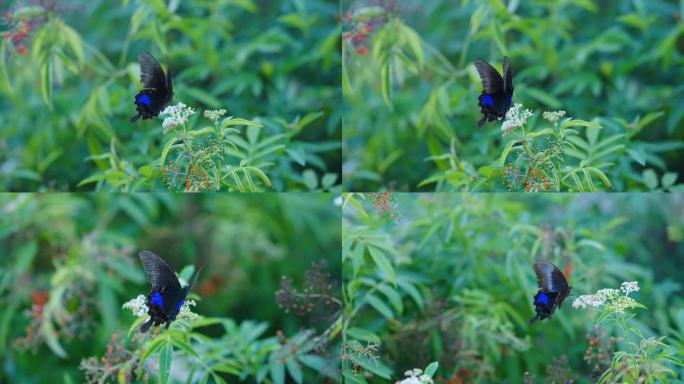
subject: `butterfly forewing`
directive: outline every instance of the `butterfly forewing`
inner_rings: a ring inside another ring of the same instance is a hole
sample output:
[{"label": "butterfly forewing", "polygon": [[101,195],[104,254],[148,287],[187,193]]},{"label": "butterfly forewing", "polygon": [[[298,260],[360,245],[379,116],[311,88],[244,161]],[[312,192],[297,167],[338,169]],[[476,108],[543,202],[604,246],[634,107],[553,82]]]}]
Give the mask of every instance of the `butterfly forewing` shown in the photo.
[{"label": "butterfly forewing", "polygon": [[488,94],[492,94],[503,91],[504,83],[503,79],[496,69],[484,60],[475,60],[475,66],[480,76],[483,86],[484,92]]},{"label": "butterfly forewing", "polygon": [[509,62],[508,57],[505,56],[503,60],[503,89],[505,93],[509,93],[513,91],[512,78],[512,76]]},{"label": "butterfly forewing", "polygon": [[540,288],[547,292],[565,292],[568,288],[568,284],[566,279],[562,272],[551,263],[545,260],[536,260],[533,266],[538,282]]},{"label": "butterfly forewing", "polygon": [[148,53],[144,53],[139,56],[140,69],[141,71],[140,76],[140,80],[145,89],[151,89],[165,94],[168,87],[167,83],[171,80],[167,80],[166,76],[160,65],[154,57]]},{"label": "butterfly forewing", "polygon": [[144,250],[139,255],[145,271],[147,275],[148,280],[155,290],[164,287],[168,294],[180,294],[181,290],[181,285],[176,275],[166,262],[154,253]]}]

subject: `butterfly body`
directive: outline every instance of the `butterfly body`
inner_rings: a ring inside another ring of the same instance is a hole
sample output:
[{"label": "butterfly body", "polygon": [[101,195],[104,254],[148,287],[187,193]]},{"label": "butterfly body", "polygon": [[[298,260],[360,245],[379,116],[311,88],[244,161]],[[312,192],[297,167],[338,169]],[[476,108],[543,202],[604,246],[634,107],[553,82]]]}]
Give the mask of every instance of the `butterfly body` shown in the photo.
[{"label": "butterfly body", "polygon": [[478,129],[488,121],[503,120],[512,103],[512,98],[514,89],[512,83],[512,76],[508,58],[504,56],[503,67],[503,78],[497,70],[484,60],[475,60],[475,66],[480,76],[483,86],[483,90],[478,99],[478,106],[480,107],[483,117],[478,123]]},{"label": "butterfly body", "polygon": [[536,315],[529,321],[530,325],[538,319],[541,320],[552,317],[556,309],[561,307],[562,303],[569,294],[572,288],[568,284],[566,279],[562,272],[550,262],[545,260],[536,260],[533,267],[537,278],[539,288],[533,299]]},{"label": "butterfly body", "polygon": [[146,332],[152,325],[158,326],[163,324],[168,328],[171,322],[175,320],[184,302],[195,283],[198,276],[198,272],[194,277],[190,285],[182,287],[178,279],[175,274],[168,265],[160,257],[153,253],[148,251],[142,251],[139,255],[148,278],[153,287],[151,291],[147,296],[146,302],[150,318],[141,328],[142,333]]},{"label": "butterfly body", "polygon": [[135,97],[134,102],[137,114],[130,119],[132,123],[136,122],[139,118],[148,119],[155,117],[172,101],[173,95],[173,89],[170,70],[166,74],[155,58],[148,53],[144,53],[139,56],[140,70],[141,70],[140,81],[144,87]]}]

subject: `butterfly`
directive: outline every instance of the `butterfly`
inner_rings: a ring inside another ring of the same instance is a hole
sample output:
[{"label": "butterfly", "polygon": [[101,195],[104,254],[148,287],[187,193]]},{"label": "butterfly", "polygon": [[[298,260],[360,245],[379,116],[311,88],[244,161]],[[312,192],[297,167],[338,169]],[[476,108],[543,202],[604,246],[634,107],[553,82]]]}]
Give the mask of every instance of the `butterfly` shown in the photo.
[{"label": "butterfly", "polygon": [[503,62],[503,78],[497,70],[484,60],[476,60],[474,64],[478,72],[482,82],[483,90],[478,99],[478,104],[484,117],[478,123],[478,128],[482,127],[486,121],[502,120],[511,106],[513,93],[512,76],[510,67],[508,57],[504,57]]},{"label": "butterfly", "polygon": [[148,53],[144,53],[139,56],[140,70],[140,81],[144,87],[135,97],[135,102],[137,114],[130,119],[130,123],[134,123],[141,117],[144,119],[149,119],[158,115],[171,101],[173,97],[173,91],[170,67],[166,75],[160,65],[154,57]]},{"label": "butterfly", "polygon": [[536,315],[528,321],[530,325],[538,319],[542,320],[546,318],[550,318],[556,309],[559,308],[564,300],[569,294],[572,288],[569,286],[565,276],[557,267],[550,262],[545,260],[536,260],[533,266],[537,279],[539,288],[537,293],[535,294],[533,302],[535,306]]},{"label": "butterfly", "polygon": [[171,322],[175,320],[187,296],[195,284],[200,271],[198,271],[189,285],[182,287],[176,275],[173,271],[163,259],[150,251],[143,250],[139,255],[149,282],[153,286],[152,290],[147,296],[146,303],[150,319],[140,327],[141,333],[145,333],[153,324],[158,326],[165,323],[167,330]]}]

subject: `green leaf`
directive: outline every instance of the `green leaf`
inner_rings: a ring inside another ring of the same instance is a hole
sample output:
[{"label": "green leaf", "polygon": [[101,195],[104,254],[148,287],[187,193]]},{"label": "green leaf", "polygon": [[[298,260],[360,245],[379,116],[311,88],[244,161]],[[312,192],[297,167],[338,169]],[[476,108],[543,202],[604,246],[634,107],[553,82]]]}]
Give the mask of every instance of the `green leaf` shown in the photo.
[{"label": "green leaf", "polygon": [[415,286],[409,282],[401,279],[399,279],[398,282],[399,287],[408,293],[408,294],[413,300],[422,312],[424,306],[421,294]]},{"label": "green leaf", "polygon": [[179,338],[175,337],[170,340],[173,344],[173,345],[186,352],[190,355],[200,358],[200,356],[198,352],[194,350],[190,344]]},{"label": "green leaf", "polygon": [[170,374],[173,355],[173,349],[170,343],[167,342],[165,346],[160,350],[159,355],[159,384],[167,384]]},{"label": "green leaf", "polygon": [[274,383],[275,384],[285,384],[285,365],[279,362],[275,361],[271,361],[269,364],[270,375]]},{"label": "green leaf", "polygon": [[656,174],[654,170],[649,168],[650,169],[646,169],[642,172],[642,176],[644,180],[645,185],[651,190],[655,190],[658,186],[658,179]]},{"label": "green leaf", "polygon": [[626,150],[628,154],[634,161],[643,166],[646,164],[646,156],[645,152],[643,148],[640,148],[636,149],[628,149]]},{"label": "green leaf", "polygon": [[339,176],[335,173],[325,173],[322,178],[321,180],[321,184],[322,188],[327,189],[333,186],[337,180]]},{"label": "green leaf", "polygon": [[260,169],[256,167],[245,167],[245,170],[247,170],[255,174],[267,187],[271,187],[272,185],[270,178]]},{"label": "green leaf", "polygon": [[422,41],[419,34],[411,28],[402,22],[399,26],[400,26],[400,31],[408,44],[412,52],[418,63],[418,68],[423,67],[424,57],[422,45]]},{"label": "green leaf", "polygon": [[248,125],[247,128],[246,132],[247,138],[250,144],[254,145],[258,142],[258,138],[261,131],[260,127],[252,125]]},{"label": "green leaf", "polygon": [[640,130],[654,121],[664,114],[664,112],[662,111],[658,111],[656,112],[651,112],[649,113],[641,119],[637,125],[637,130]]},{"label": "green leaf", "polygon": [[5,92],[10,95],[14,94],[13,93],[13,89],[9,77],[7,70],[7,63],[6,59],[7,55],[7,44],[0,43],[0,85]]},{"label": "green leaf", "polygon": [[52,110],[52,75],[53,77],[52,68],[52,60],[48,57],[41,67],[41,89],[44,101],[48,107]]},{"label": "green leaf", "polygon": [[167,144],[165,144],[160,157],[160,164],[162,167],[165,163],[165,160],[168,155],[169,151],[173,148],[174,148],[174,144],[179,141],[179,137],[174,137],[165,143]]},{"label": "green leaf", "polygon": [[221,129],[233,126],[246,126],[263,127],[263,125],[258,122],[239,118],[228,117],[223,120],[220,127]]},{"label": "green leaf", "polygon": [[439,366],[439,363],[437,361],[430,363],[426,368],[424,372],[424,373],[431,378],[433,377],[437,370]]},{"label": "green leaf", "polygon": [[221,105],[221,101],[217,98],[211,94],[201,88],[189,87],[183,87],[183,92],[187,94],[191,98],[211,108],[219,108]]},{"label": "green leaf", "polygon": [[380,361],[376,359],[371,359],[366,356],[362,354],[352,354],[351,359],[352,361],[366,370],[380,377],[390,380],[392,375],[392,370]]},{"label": "green leaf", "polygon": [[381,68],[380,78],[381,82],[381,93],[386,105],[392,110],[393,108],[393,101],[392,90],[393,86],[392,71],[392,62],[391,58],[387,58],[383,64]]},{"label": "green leaf", "polygon": [[303,373],[299,364],[294,358],[291,357],[287,359],[286,364],[287,370],[290,376],[295,382],[299,384],[303,382]]},{"label": "green leaf", "polygon": [[664,189],[667,189],[674,185],[677,179],[678,175],[677,173],[672,172],[668,172],[663,175],[663,176],[661,180],[661,184]]},{"label": "green leaf", "polygon": [[403,304],[400,296],[395,289],[389,286],[384,284],[380,284],[377,288],[380,292],[382,292],[392,305],[394,308],[396,313],[401,314],[403,311]]},{"label": "green leaf", "polygon": [[523,93],[530,97],[551,108],[556,109],[560,108],[563,104],[558,99],[549,93],[543,90],[538,88],[534,88],[530,87],[525,89]]},{"label": "green leaf", "polygon": [[374,333],[369,331],[362,328],[355,327],[351,327],[346,330],[346,335],[354,339],[371,343],[380,343],[381,341],[379,337]]},{"label": "green leaf", "polygon": [[352,258],[353,276],[355,280],[361,267],[363,265],[365,246],[363,243],[357,243],[357,244],[352,254]]},{"label": "green leaf", "polygon": [[304,184],[309,190],[313,190],[317,188],[318,186],[318,180],[315,171],[314,171],[310,169],[306,169],[302,174]]},{"label": "green leaf", "polygon": [[140,358],[140,364],[144,363],[151,355],[159,350],[167,343],[168,339],[161,337],[157,337],[151,341],[147,344],[143,354]]},{"label": "green leaf", "polygon": [[157,167],[159,166],[152,164],[148,164],[150,165],[146,165],[139,168],[138,172],[145,177],[152,180],[159,178],[161,175],[161,170]]},{"label": "green leaf", "polygon": [[366,300],[368,304],[379,312],[383,316],[388,319],[393,319],[394,317],[393,313],[390,307],[377,297],[371,294],[366,296]]},{"label": "green leaf", "polygon": [[367,247],[372,258],[377,267],[381,270],[391,283],[396,287],[396,274],[392,265],[389,260],[385,255],[383,251],[373,246],[369,246]]},{"label": "green leaf", "polygon": [[79,69],[83,67],[85,57],[84,52],[82,40],[79,34],[72,28],[68,25],[61,22],[60,21],[59,26],[60,32],[62,37],[65,38],[67,44],[71,49],[78,62]]},{"label": "green leaf", "polygon": [[306,166],[306,159],[304,151],[300,149],[286,149],[286,153],[296,162],[302,166]]}]

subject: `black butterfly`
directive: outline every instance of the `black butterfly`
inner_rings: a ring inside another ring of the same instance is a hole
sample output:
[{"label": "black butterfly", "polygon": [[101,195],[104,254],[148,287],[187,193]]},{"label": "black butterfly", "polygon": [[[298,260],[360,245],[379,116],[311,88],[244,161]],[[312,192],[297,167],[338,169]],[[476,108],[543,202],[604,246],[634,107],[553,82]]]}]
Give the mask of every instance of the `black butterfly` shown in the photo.
[{"label": "black butterfly", "polygon": [[175,320],[187,296],[192,289],[196,282],[199,272],[196,273],[190,285],[182,287],[176,275],[166,262],[154,253],[144,250],[139,255],[148,279],[152,286],[152,291],[148,294],[146,302],[150,319],[140,327],[141,333],[145,333],[153,324],[158,326],[165,323],[167,329],[171,322]]},{"label": "black butterfly", "polygon": [[538,282],[539,289],[533,300],[535,307],[536,315],[529,322],[530,325],[538,319],[542,320],[546,318],[550,318],[556,309],[559,308],[564,300],[569,294],[572,288],[568,284],[564,274],[555,266],[551,262],[544,260],[536,260],[533,266]]},{"label": "black butterfly", "polygon": [[503,79],[497,70],[484,60],[476,60],[474,64],[480,76],[483,86],[483,90],[478,99],[478,104],[481,108],[481,112],[484,116],[478,123],[478,128],[482,127],[486,121],[502,120],[511,106],[513,93],[512,76],[508,58],[504,56],[503,63]]},{"label": "black butterfly", "polygon": [[144,119],[149,119],[158,115],[171,101],[173,97],[173,91],[170,67],[166,75],[160,65],[154,57],[148,53],[144,53],[139,56],[140,70],[140,81],[144,88],[135,97],[135,102],[137,114],[130,119],[131,123],[135,123],[141,116]]}]

